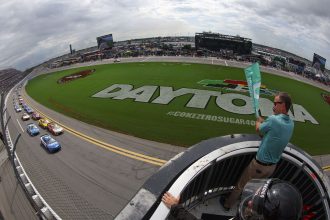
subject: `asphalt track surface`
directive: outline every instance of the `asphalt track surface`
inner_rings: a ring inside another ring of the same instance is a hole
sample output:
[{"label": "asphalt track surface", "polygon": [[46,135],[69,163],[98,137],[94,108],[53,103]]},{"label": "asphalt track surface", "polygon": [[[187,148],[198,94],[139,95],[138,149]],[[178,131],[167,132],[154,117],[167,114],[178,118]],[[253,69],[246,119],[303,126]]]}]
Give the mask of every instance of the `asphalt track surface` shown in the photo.
[{"label": "asphalt track surface", "polygon": [[[7,110],[11,118],[8,124],[13,143],[18,133],[22,133],[16,149],[19,158],[30,179],[44,199],[61,218],[66,219],[113,219],[131,199],[147,179],[154,173],[168,160],[186,148],[158,143],[113,132],[92,126],[62,115],[50,110],[35,102],[22,91],[23,98],[32,108],[74,130],[65,130],[64,134],[54,138],[62,144],[62,150],[54,154],[50,154],[40,146],[40,135],[31,138],[26,132],[26,125],[31,122],[37,123],[31,119],[25,122],[21,120],[22,113],[15,113],[12,102],[13,94],[8,97]],[[112,147],[127,149],[129,151],[119,153],[115,151]],[[130,151],[137,152],[132,159]],[[41,129],[41,135],[49,132]],[[82,134],[88,135],[88,138],[80,136]]]},{"label": "asphalt track surface", "polygon": [[[30,179],[41,195],[54,211],[63,219],[112,219],[122,210],[148,178],[154,173],[168,160],[186,148],[154,142],[106,130],[84,123],[60,114],[37,103],[26,94],[23,88],[20,92],[29,106],[64,126],[65,130],[64,134],[54,138],[62,144],[62,150],[54,154],[50,154],[40,146],[40,135],[31,138],[26,132],[26,125],[31,122],[38,123],[31,119],[25,122],[21,120],[22,113],[15,113],[12,102],[13,98],[17,97],[14,91],[10,93],[7,103],[7,113],[11,116],[8,126],[13,143],[20,132],[22,135],[18,142],[16,151],[21,162]],[[245,67],[249,64],[210,58],[174,57],[142,57],[122,59],[122,62],[140,62],[165,61],[217,64],[240,67]],[[95,62],[78,64],[56,70],[66,69],[82,66],[109,63],[113,63],[113,59]],[[40,69],[32,75],[43,74],[54,70]],[[291,76],[272,69],[266,72],[272,71],[280,75]],[[49,132],[41,129],[41,134]],[[300,81],[307,81],[303,77]],[[296,79],[296,74],[291,77]],[[323,158],[327,162],[327,157]]]}]

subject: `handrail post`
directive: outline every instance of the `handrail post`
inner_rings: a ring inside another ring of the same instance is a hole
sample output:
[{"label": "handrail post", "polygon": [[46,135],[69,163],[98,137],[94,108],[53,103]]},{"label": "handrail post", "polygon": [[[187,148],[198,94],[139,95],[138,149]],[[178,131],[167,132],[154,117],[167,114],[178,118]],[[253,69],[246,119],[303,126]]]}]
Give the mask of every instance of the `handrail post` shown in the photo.
[{"label": "handrail post", "polygon": [[213,161],[209,164],[211,164],[210,169],[210,170],[207,175],[206,180],[204,185],[203,183],[203,188],[202,192],[203,194],[200,199],[203,203],[204,202],[206,197],[207,193],[205,195],[206,190],[209,190],[207,189],[211,180],[212,175],[213,176],[215,164],[216,164],[215,161]]}]

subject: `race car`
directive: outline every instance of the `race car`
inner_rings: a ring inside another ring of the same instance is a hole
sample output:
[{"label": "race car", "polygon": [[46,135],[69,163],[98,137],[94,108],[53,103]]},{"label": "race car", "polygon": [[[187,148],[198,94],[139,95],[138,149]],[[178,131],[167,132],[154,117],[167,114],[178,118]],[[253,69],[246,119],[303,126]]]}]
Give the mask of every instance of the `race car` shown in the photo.
[{"label": "race car", "polygon": [[45,127],[46,129],[49,122],[50,124],[50,122],[47,118],[43,118],[38,121],[39,126],[45,129]]},{"label": "race car", "polygon": [[22,106],[25,111],[29,108],[30,108],[27,104],[23,104]]},{"label": "race car", "polygon": [[39,134],[40,133],[39,128],[33,123],[31,123],[27,125],[27,134],[28,132],[31,136],[35,136]]},{"label": "race car", "polygon": [[64,131],[62,127],[57,124],[53,122],[49,123],[48,123],[47,127],[49,131],[50,132],[55,135],[59,135],[63,133],[63,131]]},{"label": "race car", "polygon": [[17,113],[22,111],[22,110],[18,105],[14,105],[16,106],[14,107],[16,112],[17,112]]},{"label": "race car", "polygon": [[53,153],[57,151],[61,150],[61,146],[59,142],[58,142],[54,139],[48,134],[47,134],[40,136],[41,144],[42,146],[51,153]]},{"label": "race car", "polygon": [[22,120],[25,121],[29,120],[30,119],[30,115],[26,113],[25,112],[22,116]]},{"label": "race car", "polygon": [[41,119],[41,117],[39,113],[35,112],[32,114],[32,119],[37,120]]},{"label": "race car", "polygon": [[24,110],[29,114],[31,114],[35,111],[29,107],[28,107]]}]

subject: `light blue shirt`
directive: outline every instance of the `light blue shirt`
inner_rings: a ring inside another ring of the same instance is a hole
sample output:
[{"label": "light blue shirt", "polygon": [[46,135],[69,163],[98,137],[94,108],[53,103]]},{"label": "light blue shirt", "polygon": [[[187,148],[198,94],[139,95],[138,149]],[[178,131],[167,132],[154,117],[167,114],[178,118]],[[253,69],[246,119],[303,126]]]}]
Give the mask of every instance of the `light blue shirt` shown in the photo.
[{"label": "light blue shirt", "polygon": [[263,123],[261,123],[259,128],[259,132],[264,135],[256,157],[258,161],[266,163],[277,163],[280,159],[285,147],[289,142],[292,136],[293,132],[294,124],[288,115],[282,114],[272,115],[266,119]]}]

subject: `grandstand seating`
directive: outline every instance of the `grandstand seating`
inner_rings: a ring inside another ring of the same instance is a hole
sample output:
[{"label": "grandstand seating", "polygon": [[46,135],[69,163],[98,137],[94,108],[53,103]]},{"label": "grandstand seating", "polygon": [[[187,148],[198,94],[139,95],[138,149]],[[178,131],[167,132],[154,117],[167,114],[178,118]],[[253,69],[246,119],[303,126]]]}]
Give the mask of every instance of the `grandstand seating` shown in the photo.
[{"label": "grandstand seating", "polygon": [[25,74],[22,73],[22,72],[12,68],[7,69],[1,70],[0,71],[0,92],[6,92],[11,88],[18,82],[22,79],[24,78]]}]

